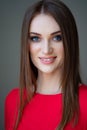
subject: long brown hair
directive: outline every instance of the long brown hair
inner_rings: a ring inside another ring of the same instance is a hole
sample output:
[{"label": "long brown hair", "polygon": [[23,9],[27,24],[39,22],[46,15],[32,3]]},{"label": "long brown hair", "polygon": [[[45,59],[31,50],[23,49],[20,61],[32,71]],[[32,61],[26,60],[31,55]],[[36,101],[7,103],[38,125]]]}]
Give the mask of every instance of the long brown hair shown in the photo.
[{"label": "long brown hair", "polygon": [[[59,25],[61,29],[63,41],[64,51],[64,70],[62,80],[63,99],[62,102],[63,110],[61,122],[57,128],[59,130],[63,130],[63,129],[70,120],[74,117],[75,121],[75,123],[78,118],[79,107],[78,98],[78,91],[79,83],[81,83],[81,80],[79,72],[79,46],[78,35],[75,20],[69,8],[62,2],[58,0],[43,0],[39,1],[28,8],[25,14],[22,27],[21,42],[21,54],[20,73],[20,106],[18,114],[18,117],[14,129],[17,129],[17,127],[19,123],[22,116],[23,110],[26,104],[27,103],[31,100],[36,90],[36,82],[38,74],[37,68],[32,63],[30,58],[28,45],[29,31],[30,25],[34,17],[40,13],[49,14],[54,18]],[[26,90],[26,100],[24,97],[24,90]]]}]

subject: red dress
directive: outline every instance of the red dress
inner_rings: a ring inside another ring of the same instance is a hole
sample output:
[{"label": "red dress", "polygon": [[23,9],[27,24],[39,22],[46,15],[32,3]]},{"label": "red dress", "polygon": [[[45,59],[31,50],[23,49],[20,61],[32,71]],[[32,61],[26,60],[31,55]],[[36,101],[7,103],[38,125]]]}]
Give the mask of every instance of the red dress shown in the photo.
[{"label": "red dress", "polygon": [[[61,94],[49,95],[36,93],[32,99],[26,106],[24,110],[22,118],[20,122],[17,130],[55,130],[55,129],[58,125],[61,119],[62,111],[62,92]],[[14,89],[7,95],[5,103],[5,130],[13,130],[14,121],[16,116],[17,116],[17,110],[19,102],[19,89],[17,88],[15,89]],[[72,121],[69,123],[67,125],[64,129],[65,130],[87,130],[87,86],[83,85],[82,84],[79,88],[79,96],[80,112],[78,124],[73,128],[72,125]]]}]

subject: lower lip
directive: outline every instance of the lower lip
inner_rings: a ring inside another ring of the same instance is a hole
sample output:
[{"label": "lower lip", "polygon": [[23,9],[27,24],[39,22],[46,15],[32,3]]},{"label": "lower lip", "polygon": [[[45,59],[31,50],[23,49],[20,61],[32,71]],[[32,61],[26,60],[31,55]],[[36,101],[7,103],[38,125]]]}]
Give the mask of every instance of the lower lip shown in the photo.
[{"label": "lower lip", "polygon": [[49,60],[42,58],[40,58],[41,63],[45,64],[48,65],[46,64],[51,64],[55,61],[56,57],[53,58]]}]

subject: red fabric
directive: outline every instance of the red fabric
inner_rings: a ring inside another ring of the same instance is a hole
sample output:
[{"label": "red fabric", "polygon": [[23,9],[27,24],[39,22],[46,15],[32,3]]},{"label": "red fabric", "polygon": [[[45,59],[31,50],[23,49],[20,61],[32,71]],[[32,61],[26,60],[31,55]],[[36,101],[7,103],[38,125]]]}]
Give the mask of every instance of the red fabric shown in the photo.
[{"label": "red fabric", "polygon": [[[55,130],[55,129],[59,123],[61,119],[62,109],[62,94],[48,95],[42,94],[38,94],[38,92],[26,106],[24,110],[23,115],[18,127],[18,130]],[[5,105],[5,130],[13,130],[13,127],[16,115],[17,115],[17,111],[19,102],[19,89],[17,88],[18,89],[13,89],[8,95],[6,98]],[[87,86],[83,85],[82,84],[79,88],[79,99],[80,109],[79,120],[78,125],[73,128],[72,125],[72,121],[69,123],[67,125],[64,130],[87,130],[87,96]]]}]

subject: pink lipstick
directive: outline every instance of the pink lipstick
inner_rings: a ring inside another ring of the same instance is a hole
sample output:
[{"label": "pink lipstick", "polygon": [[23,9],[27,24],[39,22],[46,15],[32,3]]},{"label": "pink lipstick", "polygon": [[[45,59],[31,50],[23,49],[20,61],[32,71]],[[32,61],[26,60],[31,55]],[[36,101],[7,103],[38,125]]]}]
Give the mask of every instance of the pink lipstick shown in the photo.
[{"label": "pink lipstick", "polygon": [[50,64],[54,62],[56,58],[57,57],[39,57],[41,62],[44,64]]}]

